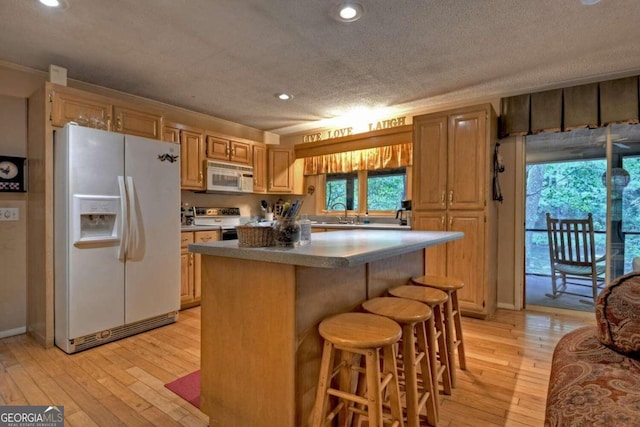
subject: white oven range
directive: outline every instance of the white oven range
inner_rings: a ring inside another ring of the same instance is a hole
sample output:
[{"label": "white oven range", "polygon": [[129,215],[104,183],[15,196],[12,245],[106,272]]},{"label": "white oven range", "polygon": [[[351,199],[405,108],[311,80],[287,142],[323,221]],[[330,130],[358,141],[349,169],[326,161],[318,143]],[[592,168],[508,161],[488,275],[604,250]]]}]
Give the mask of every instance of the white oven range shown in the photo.
[{"label": "white oven range", "polygon": [[235,227],[241,224],[240,208],[236,207],[197,207],[193,206],[193,224],[196,226],[220,226],[221,230],[221,240],[237,240],[237,232]]}]

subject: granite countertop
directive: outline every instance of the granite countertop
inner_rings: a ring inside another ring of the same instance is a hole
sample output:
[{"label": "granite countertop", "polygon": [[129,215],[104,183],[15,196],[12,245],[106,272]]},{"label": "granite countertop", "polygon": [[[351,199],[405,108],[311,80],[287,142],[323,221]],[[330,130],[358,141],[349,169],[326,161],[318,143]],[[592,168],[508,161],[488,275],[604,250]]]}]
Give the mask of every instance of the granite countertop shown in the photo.
[{"label": "granite countertop", "polygon": [[369,230],[356,229],[327,233],[314,233],[310,245],[289,248],[281,247],[247,248],[238,246],[238,241],[224,241],[190,244],[189,251],[200,254],[305,266],[328,268],[343,268],[371,262],[411,252],[464,237],[464,233],[458,232],[378,230]]}]

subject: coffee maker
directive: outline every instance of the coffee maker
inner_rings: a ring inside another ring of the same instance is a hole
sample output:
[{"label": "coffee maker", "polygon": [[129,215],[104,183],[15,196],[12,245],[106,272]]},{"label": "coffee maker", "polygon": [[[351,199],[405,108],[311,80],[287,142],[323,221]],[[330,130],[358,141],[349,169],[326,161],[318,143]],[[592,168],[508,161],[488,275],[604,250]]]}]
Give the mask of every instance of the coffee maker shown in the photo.
[{"label": "coffee maker", "polygon": [[396,210],[396,217],[399,221],[399,225],[404,226],[411,226],[411,200],[402,200],[401,203],[401,209]]}]

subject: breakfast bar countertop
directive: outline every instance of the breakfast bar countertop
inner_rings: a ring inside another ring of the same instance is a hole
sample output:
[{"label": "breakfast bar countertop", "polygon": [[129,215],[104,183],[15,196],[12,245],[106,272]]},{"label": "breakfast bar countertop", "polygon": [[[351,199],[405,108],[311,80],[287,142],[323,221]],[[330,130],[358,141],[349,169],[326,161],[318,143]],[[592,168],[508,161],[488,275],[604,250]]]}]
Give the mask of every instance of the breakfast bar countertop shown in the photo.
[{"label": "breakfast bar countertop", "polygon": [[375,261],[411,252],[464,237],[462,232],[416,231],[369,230],[357,229],[324,233],[313,233],[311,244],[291,248],[274,246],[255,248],[238,246],[238,241],[224,241],[190,244],[188,250],[199,254],[312,267],[331,268],[345,268]]}]

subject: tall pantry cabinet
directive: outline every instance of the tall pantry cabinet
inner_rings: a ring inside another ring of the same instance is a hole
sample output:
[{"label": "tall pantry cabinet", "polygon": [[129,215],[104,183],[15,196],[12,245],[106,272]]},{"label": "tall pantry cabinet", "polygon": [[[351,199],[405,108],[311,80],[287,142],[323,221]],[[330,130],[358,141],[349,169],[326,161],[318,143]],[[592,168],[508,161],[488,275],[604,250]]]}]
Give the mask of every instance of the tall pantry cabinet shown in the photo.
[{"label": "tall pantry cabinet", "polygon": [[413,230],[461,231],[466,235],[463,239],[428,248],[425,252],[425,274],[447,275],[463,280],[465,287],[458,292],[462,314],[484,318],[494,313],[496,302],[497,235],[497,202],[492,201],[493,154],[497,136],[497,119],[491,103],[413,117],[413,138],[414,144],[413,167]]}]

